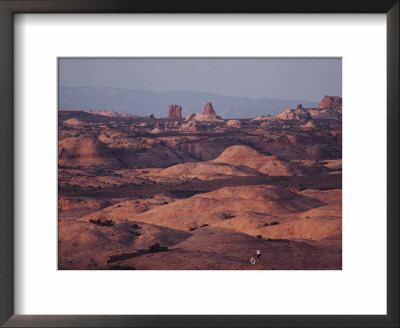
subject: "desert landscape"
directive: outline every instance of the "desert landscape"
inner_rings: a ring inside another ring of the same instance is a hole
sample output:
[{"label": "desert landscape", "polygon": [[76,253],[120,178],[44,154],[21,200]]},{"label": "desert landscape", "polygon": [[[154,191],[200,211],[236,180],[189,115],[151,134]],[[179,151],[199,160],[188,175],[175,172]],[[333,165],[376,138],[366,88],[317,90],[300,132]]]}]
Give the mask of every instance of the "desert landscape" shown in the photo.
[{"label": "desert landscape", "polygon": [[[319,105],[314,108],[305,108],[300,104],[277,114],[235,119],[225,118],[218,114],[218,108],[205,98],[203,108],[184,116],[182,105],[173,104],[162,109],[165,114],[141,116],[114,111],[98,110],[58,110],[58,267],[62,270],[342,270],[342,98],[334,96],[322,96]],[[261,262],[253,264],[249,261],[258,249],[262,251]]]}]

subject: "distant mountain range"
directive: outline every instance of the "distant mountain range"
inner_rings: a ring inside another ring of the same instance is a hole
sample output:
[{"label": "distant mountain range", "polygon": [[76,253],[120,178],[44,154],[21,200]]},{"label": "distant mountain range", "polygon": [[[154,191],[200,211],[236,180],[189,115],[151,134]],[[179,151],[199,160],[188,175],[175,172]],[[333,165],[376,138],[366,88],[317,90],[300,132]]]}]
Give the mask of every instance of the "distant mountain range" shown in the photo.
[{"label": "distant mountain range", "polygon": [[244,118],[255,117],[261,115],[274,115],[288,108],[296,108],[296,104],[301,104],[306,108],[313,108],[318,107],[318,103],[300,100],[285,100],[266,98],[256,99],[252,99],[244,97],[238,97],[226,96],[214,93],[199,92],[193,91],[180,91],[158,92],[109,87],[96,88],[92,87],[59,87],[58,104],[59,109],[70,110],[80,109],[83,110],[112,110],[142,116],[147,116],[151,114],[162,117],[168,117],[168,105],[175,104],[182,106],[182,116],[184,117],[191,113],[202,112],[206,102],[211,102],[217,114],[224,118]]}]

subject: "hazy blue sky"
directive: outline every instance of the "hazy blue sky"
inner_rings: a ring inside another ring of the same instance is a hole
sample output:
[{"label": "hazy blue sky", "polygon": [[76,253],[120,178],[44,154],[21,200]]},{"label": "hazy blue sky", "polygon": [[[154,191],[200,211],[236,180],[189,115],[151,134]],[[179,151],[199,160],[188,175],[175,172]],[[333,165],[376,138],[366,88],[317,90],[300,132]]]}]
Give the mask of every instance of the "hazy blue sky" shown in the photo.
[{"label": "hazy blue sky", "polygon": [[242,96],[252,98],[263,98],[298,99],[312,101],[318,101],[325,95],[342,96],[342,72],[341,59],[125,59],[121,58],[109,59],[69,59],[61,58],[59,62],[59,86],[69,86],[114,87],[155,91],[168,91],[187,90],[218,93],[229,96]]}]

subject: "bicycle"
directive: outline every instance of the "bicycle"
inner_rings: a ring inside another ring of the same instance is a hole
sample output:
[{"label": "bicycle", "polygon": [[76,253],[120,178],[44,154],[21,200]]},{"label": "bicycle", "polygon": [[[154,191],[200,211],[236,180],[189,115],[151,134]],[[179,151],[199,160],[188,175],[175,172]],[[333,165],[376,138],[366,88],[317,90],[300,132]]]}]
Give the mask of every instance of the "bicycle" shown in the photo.
[{"label": "bicycle", "polygon": [[258,263],[263,264],[263,262],[264,264],[263,259],[255,257],[251,257],[250,259],[250,263],[254,265],[254,264]]}]

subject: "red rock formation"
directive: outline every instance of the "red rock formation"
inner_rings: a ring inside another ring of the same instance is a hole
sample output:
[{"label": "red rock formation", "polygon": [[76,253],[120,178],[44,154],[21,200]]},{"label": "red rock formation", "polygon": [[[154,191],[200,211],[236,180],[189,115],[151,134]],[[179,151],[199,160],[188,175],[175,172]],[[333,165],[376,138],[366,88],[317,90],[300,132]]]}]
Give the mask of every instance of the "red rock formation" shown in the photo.
[{"label": "red rock formation", "polygon": [[331,108],[333,109],[342,108],[342,99],[341,97],[333,96],[334,97],[329,96],[325,96],[321,101],[319,104],[319,108]]},{"label": "red rock formation", "polygon": [[216,115],[216,113],[213,107],[211,102],[207,102],[204,107],[204,113],[207,115]]},{"label": "red rock formation", "polygon": [[183,107],[176,105],[169,105],[168,110],[168,118],[171,119],[182,119],[182,114],[181,116],[182,108]]}]

